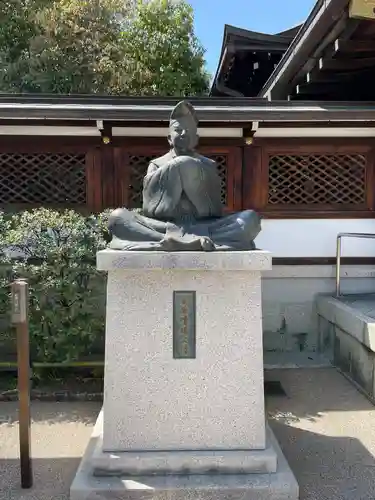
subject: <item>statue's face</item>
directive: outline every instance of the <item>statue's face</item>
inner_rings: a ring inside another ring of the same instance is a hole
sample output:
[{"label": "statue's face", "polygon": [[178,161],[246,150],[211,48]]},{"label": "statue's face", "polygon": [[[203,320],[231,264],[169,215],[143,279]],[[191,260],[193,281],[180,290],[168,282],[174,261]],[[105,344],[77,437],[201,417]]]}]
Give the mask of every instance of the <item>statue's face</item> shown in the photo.
[{"label": "statue's face", "polygon": [[178,152],[188,152],[194,150],[198,142],[197,128],[193,120],[189,117],[185,117],[173,122],[170,126],[168,139],[171,146]]}]

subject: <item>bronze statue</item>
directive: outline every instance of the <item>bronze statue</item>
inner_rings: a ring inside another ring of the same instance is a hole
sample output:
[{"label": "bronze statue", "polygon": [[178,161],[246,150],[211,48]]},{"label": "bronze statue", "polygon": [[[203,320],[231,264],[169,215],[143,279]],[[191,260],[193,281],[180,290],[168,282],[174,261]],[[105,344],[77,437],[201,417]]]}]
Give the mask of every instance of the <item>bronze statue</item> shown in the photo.
[{"label": "bronze statue", "polygon": [[168,153],[150,162],[143,184],[143,204],[142,215],[120,207],[110,214],[108,228],[113,238],[108,247],[117,250],[202,251],[227,250],[255,250],[254,240],[261,230],[260,217],[256,212],[250,210],[224,215],[221,200],[221,185],[216,163],[212,160],[198,154],[195,150],[198,143],[197,127],[198,122],[194,108],[189,102],[181,101],[174,109],[171,115],[168,140],[171,148]]}]

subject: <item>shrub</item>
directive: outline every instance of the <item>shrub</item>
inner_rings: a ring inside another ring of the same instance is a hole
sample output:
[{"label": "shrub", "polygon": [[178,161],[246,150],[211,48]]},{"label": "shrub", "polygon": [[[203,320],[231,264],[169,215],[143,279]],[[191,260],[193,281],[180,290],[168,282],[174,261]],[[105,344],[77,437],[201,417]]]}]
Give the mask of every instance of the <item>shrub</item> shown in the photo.
[{"label": "shrub", "polygon": [[10,293],[10,289],[9,285],[12,278],[12,274],[10,264],[10,260],[7,256],[6,251],[6,238],[11,226],[11,217],[4,213],[0,212],[0,333],[0,348],[1,356],[4,356],[4,344],[10,345],[13,334],[12,333],[9,326],[10,320],[10,303],[9,299]]},{"label": "shrub", "polygon": [[[103,347],[105,307],[105,275],[96,271],[96,252],[106,246],[106,238],[104,227],[107,214],[86,217],[69,209],[62,212],[42,208],[24,212],[9,217],[0,214],[0,256],[3,270],[1,278],[3,284],[18,277],[26,278],[29,282],[30,298],[29,321],[32,358],[39,361],[64,362],[76,360],[91,354],[98,348]],[[9,309],[9,303],[4,306],[9,289],[0,296],[2,312]]]}]

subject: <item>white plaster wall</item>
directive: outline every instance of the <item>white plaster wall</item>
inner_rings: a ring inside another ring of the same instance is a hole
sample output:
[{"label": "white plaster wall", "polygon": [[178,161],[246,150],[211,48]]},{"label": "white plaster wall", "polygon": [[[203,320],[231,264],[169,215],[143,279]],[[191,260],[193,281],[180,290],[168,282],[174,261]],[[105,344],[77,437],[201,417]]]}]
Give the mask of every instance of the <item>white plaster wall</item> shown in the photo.
[{"label": "white plaster wall", "polygon": [[[275,266],[272,271],[266,272],[263,279],[263,312],[264,344],[265,350],[315,350],[319,343],[314,306],[315,295],[319,293],[335,293],[335,266]],[[270,251],[273,257],[336,257],[336,235],[341,232],[375,233],[375,219],[263,219],[262,230],[256,241],[258,248]],[[342,271],[342,293],[375,292],[375,266],[343,266]],[[375,257],[375,240],[344,238],[342,242],[342,257]]]},{"label": "white plaster wall", "polygon": [[[263,219],[262,224],[262,230],[256,241],[257,247],[271,252],[274,257],[333,257],[336,253],[336,237],[339,232],[350,232],[375,233],[375,219]],[[375,256],[375,240],[354,239],[343,239],[342,246],[342,255],[349,257],[362,257]]]},{"label": "white plaster wall", "polygon": [[[318,336],[317,319],[314,308],[315,295],[319,293],[335,293],[335,266],[275,266],[271,271],[263,272],[262,287],[264,346],[265,350],[280,350],[284,351],[303,350],[316,350],[319,342]],[[341,293],[375,293],[375,266],[342,266]]]}]

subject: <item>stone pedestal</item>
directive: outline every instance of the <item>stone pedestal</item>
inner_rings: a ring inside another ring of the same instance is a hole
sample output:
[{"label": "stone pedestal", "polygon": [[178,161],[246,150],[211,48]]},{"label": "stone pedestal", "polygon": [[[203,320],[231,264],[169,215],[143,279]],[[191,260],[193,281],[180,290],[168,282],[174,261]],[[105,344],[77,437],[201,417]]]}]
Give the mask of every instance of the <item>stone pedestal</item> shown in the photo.
[{"label": "stone pedestal", "polygon": [[236,495],[250,499],[274,498],[293,499],[298,498],[298,487],[265,420],[263,382],[262,316],[261,305],[261,272],[271,268],[271,255],[264,251],[241,252],[175,252],[125,252],[106,250],[98,253],[98,269],[108,272],[107,297],[104,405],[89,446],[71,490],[72,500],[92,498],[135,498],[146,494],[151,498],[176,499],[186,495],[196,498]]}]

